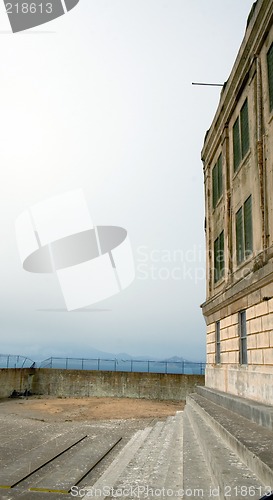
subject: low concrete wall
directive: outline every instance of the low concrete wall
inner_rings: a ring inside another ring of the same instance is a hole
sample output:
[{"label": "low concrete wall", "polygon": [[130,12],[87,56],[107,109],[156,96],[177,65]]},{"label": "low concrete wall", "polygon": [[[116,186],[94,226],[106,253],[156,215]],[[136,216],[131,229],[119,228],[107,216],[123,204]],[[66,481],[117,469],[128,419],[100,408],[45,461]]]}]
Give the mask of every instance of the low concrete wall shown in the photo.
[{"label": "low concrete wall", "polygon": [[35,394],[48,395],[59,397],[119,397],[153,399],[162,400],[185,400],[188,394],[195,391],[196,385],[204,385],[204,375],[186,375],[118,372],[51,369],[6,369],[0,371],[0,397],[8,397],[13,390],[22,391],[28,388]]}]

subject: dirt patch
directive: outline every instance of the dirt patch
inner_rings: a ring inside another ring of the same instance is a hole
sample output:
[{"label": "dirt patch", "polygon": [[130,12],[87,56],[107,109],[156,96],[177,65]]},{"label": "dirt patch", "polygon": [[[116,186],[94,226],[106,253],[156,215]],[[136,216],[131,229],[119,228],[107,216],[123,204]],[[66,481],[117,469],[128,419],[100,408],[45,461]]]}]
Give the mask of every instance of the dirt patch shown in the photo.
[{"label": "dirt patch", "polygon": [[168,401],[162,401],[138,399],[116,398],[100,398],[96,397],[82,398],[64,398],[64,399],[49,397],[40,398],[32,397],[27,399],[10,400],[1,403],[1,414],[12,414],[17,415],[23,418],[31,418],[48,421],[56,421],[60,422],[69,421],[78,421],[99,420],[126,419],[159,418],[173,415],[178,411],[182,411],[186,402]]}]

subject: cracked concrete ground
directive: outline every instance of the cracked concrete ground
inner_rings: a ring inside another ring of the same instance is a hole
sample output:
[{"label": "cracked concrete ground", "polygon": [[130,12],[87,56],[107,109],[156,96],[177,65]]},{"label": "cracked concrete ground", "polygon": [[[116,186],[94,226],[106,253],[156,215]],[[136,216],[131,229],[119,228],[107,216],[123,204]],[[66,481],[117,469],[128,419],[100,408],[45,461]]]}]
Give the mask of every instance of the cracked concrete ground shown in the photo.
[{"label": "cracked concrete ground", "polygon": [[[4,500],[48,500],[71,499],[72,495],[62,492],[30,491],[31,488],[50,483],[49,479],[58,470],[65,484],[67,477],[72,476],[75,470],[71,464],[78,464],[77,455],[84,465],[87,459],[100,457],[108,446],[122,438],[106,456],[78,484],[83,486],[94,484],[116,455],[125,445],[137,430],[142,429],[159,420],[164,420],[169,416],[184,408],[184,402],[145,400],[138,400],[115,398],[82,398],[64,399],[48,397],[32,397],[27,399],[5,400],[0,401],[0,459],[2,487],[15,481],[19,469],[31,471],[40,463],[35,457],[41,455],[41,447],[45,446],[49,459],[53,446],[59,440],[72,441],[87,435],[83,441],[31,474],[12,488],[0,488],[0,498]],[[70,473],[68,467],[72,468]]]}]

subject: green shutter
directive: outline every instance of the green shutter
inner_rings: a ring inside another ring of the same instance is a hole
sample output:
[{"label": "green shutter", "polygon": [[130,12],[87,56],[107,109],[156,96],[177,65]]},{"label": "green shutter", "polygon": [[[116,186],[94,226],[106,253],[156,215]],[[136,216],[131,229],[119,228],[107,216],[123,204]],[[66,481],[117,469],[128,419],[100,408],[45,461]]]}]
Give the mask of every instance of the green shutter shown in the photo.
[{"label": "green shutter", "polygon": [[240,142],[239,123],[239,119],[238,117],[233,127],[233,159],[234,171],[236,171],[240,163],[241,159],[241,151]]},{"label": "green shutter", "polygon": [[269,98],[270,110],[270,112],[273,108],[273,44],[272,44],[267,54],[267,58],[268,76]]},{"label": "green shutter", "polygon": [[240,115],[241,135],[241,149],[242,157],[243,159],[249,149],[249,131],[248,110],[248,103],[247,98],[241,110]]},{"label": "green shutter", "polygon": [[212,176],[212,181],[213,199],[213,208],[215,208],[218,198],[218,181],[217,168],[217,164],[216,164],[213,169]]},{"label": "green shutter", "polygon": [[236,214],[236,248],[237,264],[240,264],[244,259],[244,251],[243,230],[243,211],[241,207],[238,212]]},{"label": "green shutter", "polygon": [[222,187],[222,155],[220,155],[215,166],[214,167],[212,173],[212,181],[213,201],[213,207],[214,209],[216,205],[220,197],[221,197],[223,188]]},{"label": "green shutter", "polygon": [[218,282],[220,278],[224,276],[224,231],[222,231],[218,238],[214,241],[214,282]]},{"label": "green shutter", "polygon": [[218,169],[218,198],[220,198],[223,192],[222,172],[222,155],[220,155],[217,163]]},{"label": "green shutter", "polygon": [[245,257],[247,258],[252,254],[253,248],[253,241],[252,220],[252,200],[251,195],[246,201],[244,204],[244,229],[245,251]]}]

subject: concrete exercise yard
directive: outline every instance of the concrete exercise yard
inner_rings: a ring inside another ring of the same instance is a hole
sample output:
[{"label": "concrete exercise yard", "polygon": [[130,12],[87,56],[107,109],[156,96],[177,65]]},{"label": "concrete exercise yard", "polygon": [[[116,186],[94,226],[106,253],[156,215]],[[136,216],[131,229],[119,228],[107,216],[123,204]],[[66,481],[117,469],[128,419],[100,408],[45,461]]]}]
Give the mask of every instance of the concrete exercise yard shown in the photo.
[{"label": "concrete exercise yard", "polygon": [[4,400],[0,400],[0,499],[7,500],[71,499],[70,488],[74,485],[83,486],[92,486],[99,478],[130,439],[139,431],[160,422],[161,427],[169,417],[184,409],[184,402],[172,401],[138,400],[123,398],[59,398],[38,396],[36,397]]}]

